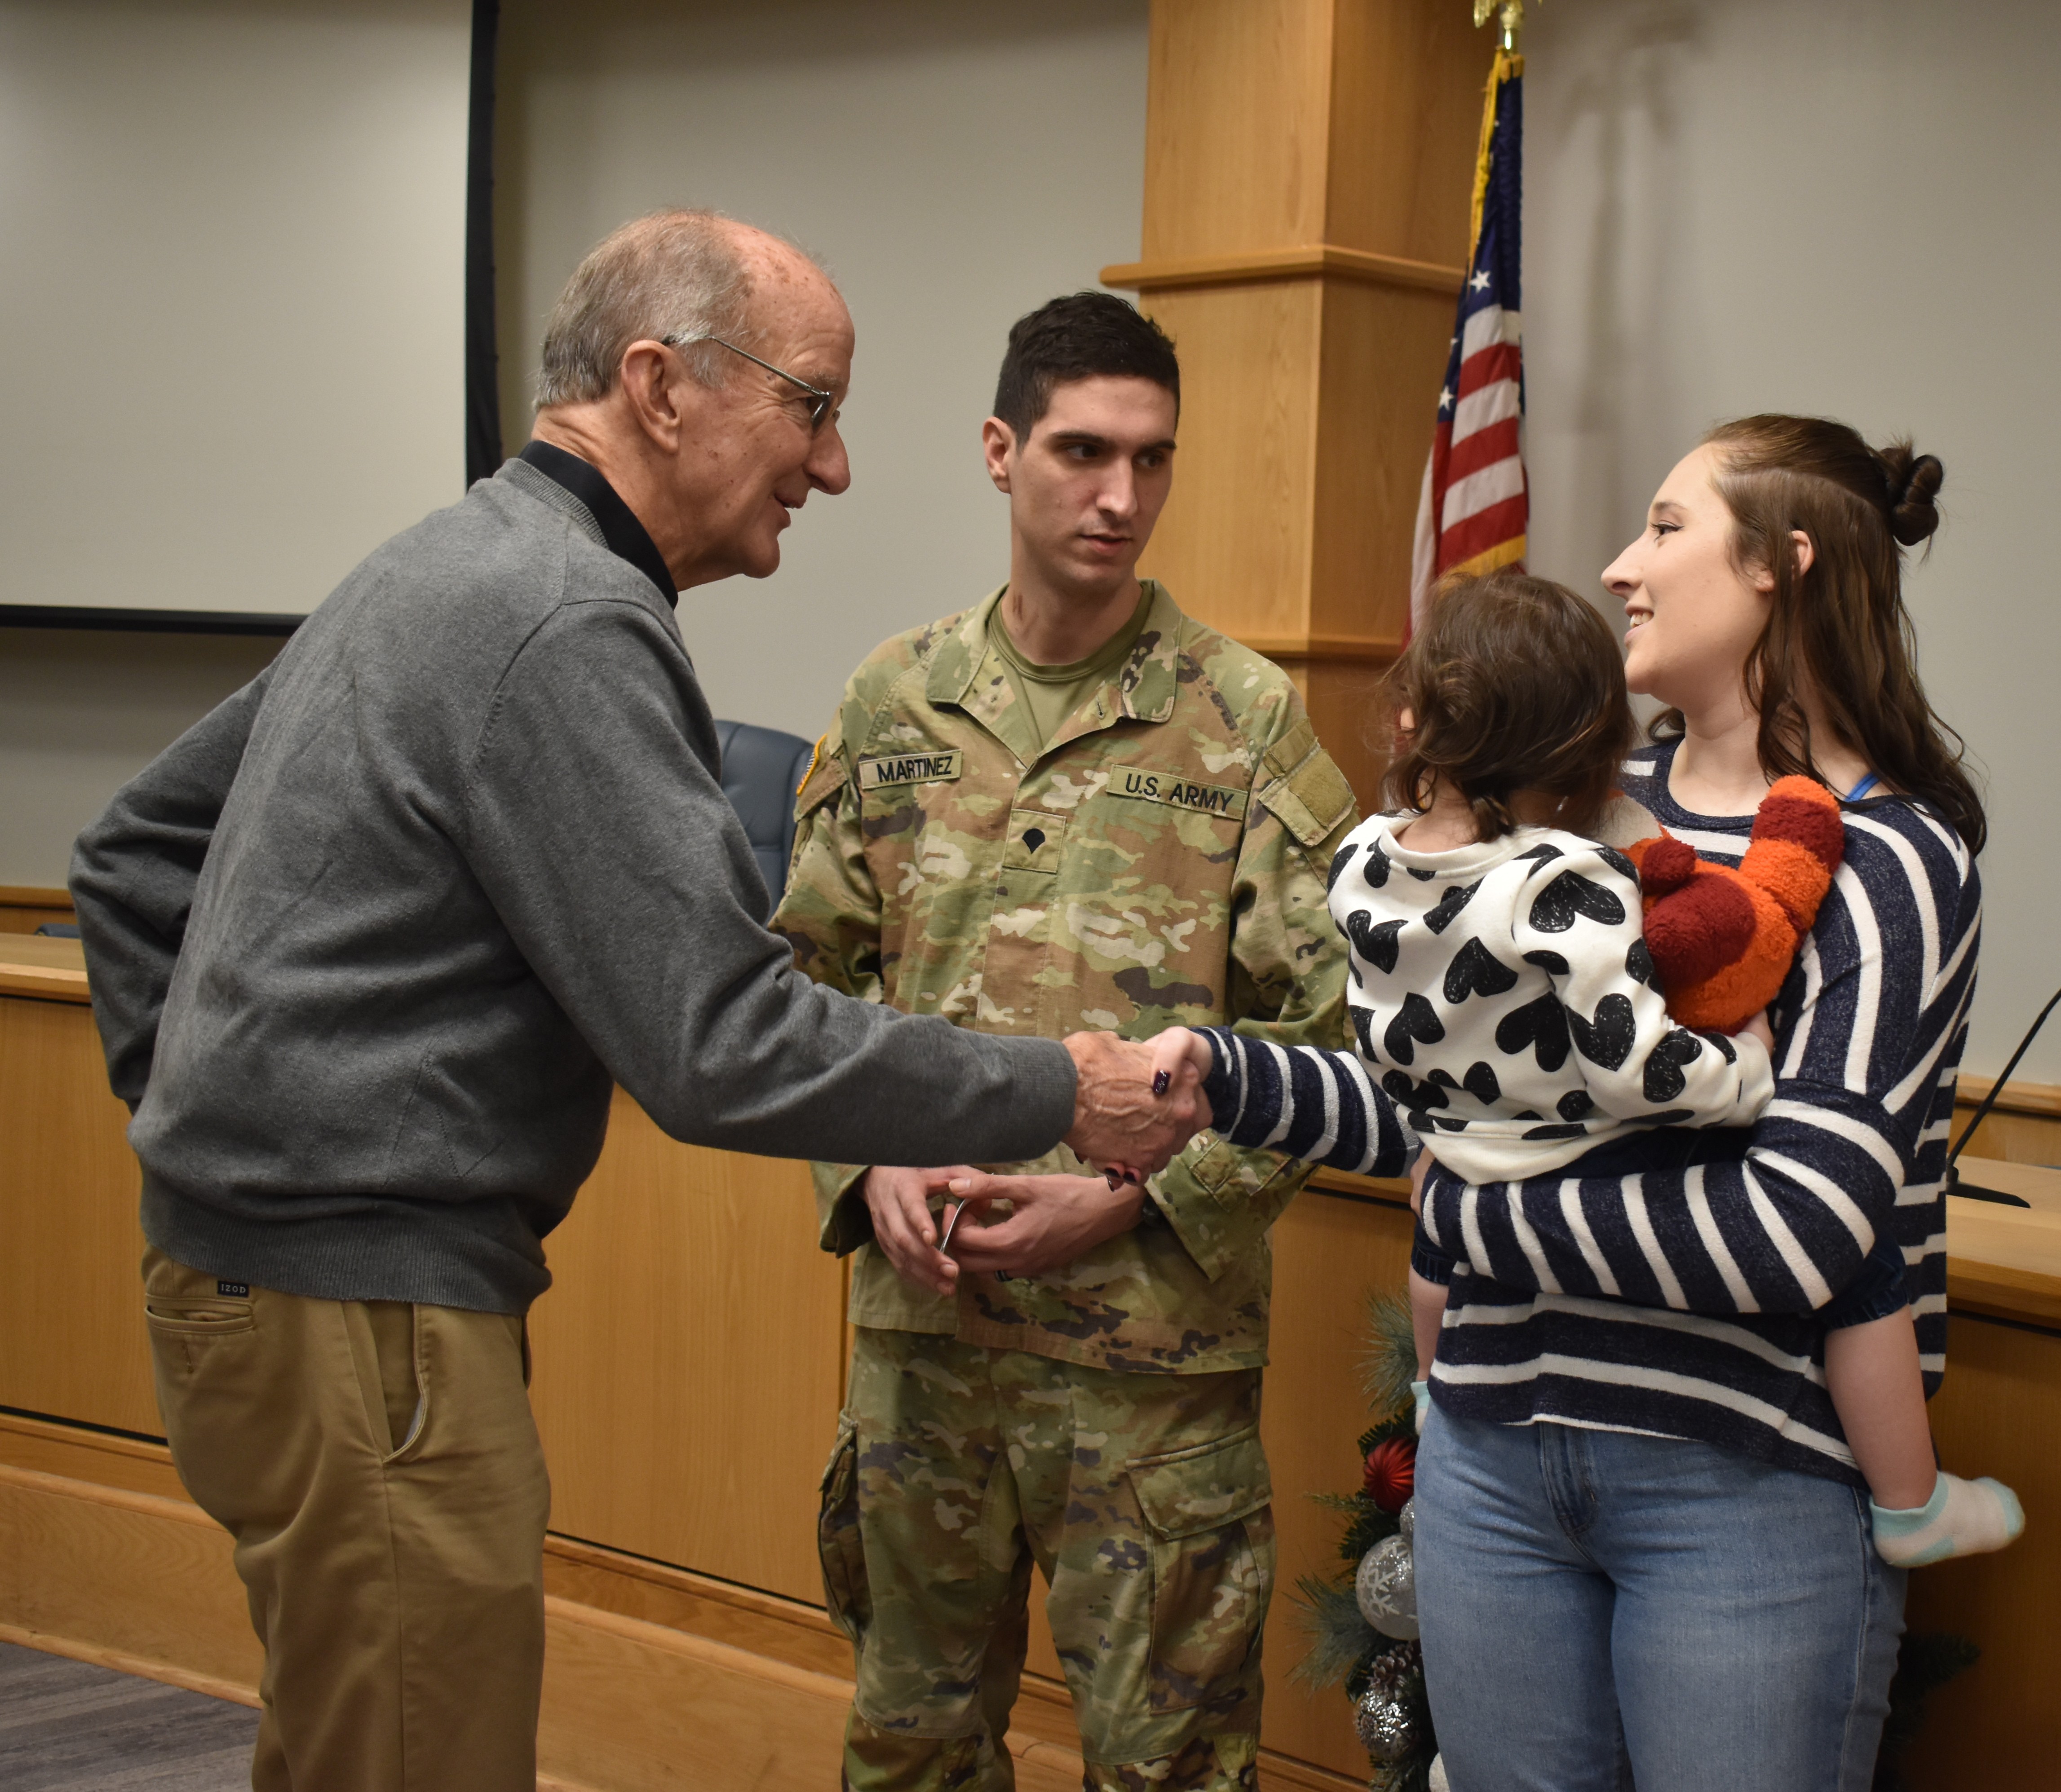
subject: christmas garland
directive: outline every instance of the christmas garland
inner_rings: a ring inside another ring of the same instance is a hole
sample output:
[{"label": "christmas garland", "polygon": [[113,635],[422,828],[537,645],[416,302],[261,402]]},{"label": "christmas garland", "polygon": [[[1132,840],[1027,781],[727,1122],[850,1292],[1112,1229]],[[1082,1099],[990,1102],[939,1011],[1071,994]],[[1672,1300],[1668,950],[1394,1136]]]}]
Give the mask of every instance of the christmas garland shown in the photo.
[{"label": "christmas garland", "polygon": [[1375,1421],[1359,1439],[1363,1484],[1356,1494],[1318,1496],[1320,1502],[1347,1515],[1339,1553],[1350,1566],[1335,1581],[1310,1574],[1299,1581],[1295,1603],[1313,1643],[1295,1676],[1317,1690],[1343,1682],[1355,1706],[1355,1728],[1372,1762],[1372,1792],[1428,1792],[1443,1780],[1435,1774],[1437,1750],[1419,1650],[1412,1555],[1414,1472],[1417,1441],[1410,1385],[1415,1376],[1415,1352],[1407,1304],[1399,1295],[1376,1294],[1368,1302],[1369,1344],[1363,1361],[1363,1381]]}]

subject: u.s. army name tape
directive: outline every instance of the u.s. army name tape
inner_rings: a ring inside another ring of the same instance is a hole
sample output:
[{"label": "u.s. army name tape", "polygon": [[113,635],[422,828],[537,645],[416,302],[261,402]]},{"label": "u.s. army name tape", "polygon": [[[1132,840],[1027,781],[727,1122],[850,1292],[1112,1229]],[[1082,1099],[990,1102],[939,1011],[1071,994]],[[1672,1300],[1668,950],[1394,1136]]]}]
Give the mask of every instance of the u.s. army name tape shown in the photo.
[{"label": "u.s. army name tape", "polygon": [[1243,818],[1249,793],[1241,789],[1199,783],[1170,773],[1121,767],[1111,774],[1108,788],[1111,794],[1158,802],[1231,819]]}]

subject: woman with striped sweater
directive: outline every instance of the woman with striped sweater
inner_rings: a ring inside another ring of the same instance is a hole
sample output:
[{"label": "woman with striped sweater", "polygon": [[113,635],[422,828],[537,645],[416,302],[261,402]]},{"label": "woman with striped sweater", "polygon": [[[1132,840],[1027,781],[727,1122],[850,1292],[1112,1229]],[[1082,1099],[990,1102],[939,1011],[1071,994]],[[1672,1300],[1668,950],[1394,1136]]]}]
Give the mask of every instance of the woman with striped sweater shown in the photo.
[{"label": "woman with striped sweater", "polygon": [[[1644,1119],[1707,1123],[1731,1101],[1759,1115],[1724,1148],[1677,1130],[1587,1146],[1625,1113],[1539,1113],[1530,1138],[1587,1131],[1551,1171],[1484,1171],[1499,1142],[1473,1141],[1427,1178],[1416,1262],[1455,1264],[1418,1470],[1417,1570],[1428,1684],[1455,1792],[1653,1787],[1864,1788],[1870,1782],[1901,1622],[1903,1578],[1873,1547],[1866,1487],[1825,1385],[1826,1310],[1867,1275],[1871,1248],[1884,1235],[1900,1246],[1927,1391],[1943,1370],[1945,1140],[1976,962],[1983,817],[1952,736],[1931,713],[1913,668],[1898,552],[1935,528],[1939,463],[1818,420],[1759,417],[1723,427],[1670,474],[1640,537],[1604,574],[1627,610],[1626,681],[1668,704],[1655,743],[1623,766],[1624,790],[1706,858],[1737,863],[1770,782],[1801,772],[1846,794],[1846,858],[1771,1015],[1773,1092],[1755,1091],[1751,1042],[1739,1041],[1738,1068],[1685,1058]],[[1227,1136],[1339,1163],[1393,1134],[1385,1095],[1341,1062],[1293,1061],[1214,1032],[1211,1103]],[[1404,1005],[1383,1037],[1410,1053],[1438,1023]],[[1656,1061],[1629,1038],[1598,1048],[1631,1069]],[[1422,1122],[1433,1102],[1415,1082],[1395,1098]],[[1603,1010],[1565,1023],[1599,1036]],[[1443,1073],[1455,1109],[1466,1080]]]}]

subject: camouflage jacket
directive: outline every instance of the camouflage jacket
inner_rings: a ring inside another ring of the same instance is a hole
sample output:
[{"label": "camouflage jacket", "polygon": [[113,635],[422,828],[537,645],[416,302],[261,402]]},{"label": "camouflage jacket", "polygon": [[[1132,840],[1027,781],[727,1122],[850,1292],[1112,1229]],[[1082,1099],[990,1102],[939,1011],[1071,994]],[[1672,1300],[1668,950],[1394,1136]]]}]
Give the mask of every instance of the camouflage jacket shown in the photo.
[{"label": "camouflage jacket", "polygon": [[[774,922],[810,976],[850,994],[990,1032],[1059,1036],[1087,1028],[1143,1038],[1171,1024],[1225,1024],[1283,1043],[1342,1044],[1347,954],[1326,907],[1331,854],[1358,819],[1350,786],[1319,743],[1288,677],[1263,658],[1186,617],[1155,584],[1147,625],[1133,651],[1039,752],[990,630],[998,591],[973,610],[890,639],[860,666],[798,796],[798,835],[786,894]],[[874,1246],[856,1166],[814,1166],[824,1249],[856,1252],[849,1318],[858,1326],[934,1334],[1112,1369],[1203,1373],[1263,1364],[1271,1279],[1267,1230],[1307,1175],[1307,1167],[1270,1151],[1235,1148],[1203,1133],[1152,1182],[1142,1224],[1063,1270],[1030,1278],[965,1275],[953,1301],[910,1288]],[[1064,1146],[1028,1165],[982,1166],[1026,1174],[1086,1173]]]}]

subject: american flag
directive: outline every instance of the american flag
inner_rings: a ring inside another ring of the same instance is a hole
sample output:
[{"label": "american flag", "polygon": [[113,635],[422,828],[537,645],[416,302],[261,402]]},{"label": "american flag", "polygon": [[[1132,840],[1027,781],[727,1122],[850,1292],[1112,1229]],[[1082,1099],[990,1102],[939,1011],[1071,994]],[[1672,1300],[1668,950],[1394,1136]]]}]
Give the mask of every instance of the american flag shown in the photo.
[{"label": "american flag", "polygon": [[1410,630],[1421,627],[1432,585],[1450,571],[1481,572],[1523,562],[1526,551],[1529,503],[1520,435],[1523,406],[1521,330],[1522,57],[1499,50],[1490,80],[1474,194],[1471,254],[1421,494],[1413,558]]}]

